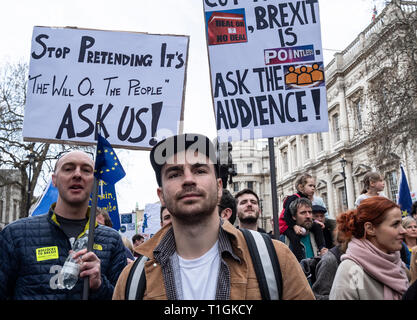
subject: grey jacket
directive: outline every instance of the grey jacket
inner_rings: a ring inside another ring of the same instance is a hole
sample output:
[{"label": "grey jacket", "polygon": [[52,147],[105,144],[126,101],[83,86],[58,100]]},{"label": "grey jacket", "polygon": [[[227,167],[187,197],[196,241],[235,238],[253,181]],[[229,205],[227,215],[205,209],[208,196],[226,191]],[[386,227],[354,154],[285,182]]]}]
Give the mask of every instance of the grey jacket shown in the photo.
[{"label": "grey jacket", "polygon": [[317,301],[318,300],[329,300],[329,296],[330,292],[340,261],[341,252],[338,247],[332,247],[326,254],[322,256],[316,267],[316,281],[312,284],[312,289]]}]

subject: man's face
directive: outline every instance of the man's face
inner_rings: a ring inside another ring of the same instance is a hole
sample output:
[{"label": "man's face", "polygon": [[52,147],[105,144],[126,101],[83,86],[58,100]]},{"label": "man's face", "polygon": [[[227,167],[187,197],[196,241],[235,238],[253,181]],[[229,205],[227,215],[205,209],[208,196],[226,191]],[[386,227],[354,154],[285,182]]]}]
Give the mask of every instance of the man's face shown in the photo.
[{"label": "man's face", "polygon": [[161,227],[163,227],[168,224],[171,223],[171,215],[167,208],[166,208],[162,211],[162,215],[161,219],[162,219],[161,223]]},{"label": "man's face", "polygon": [[313,215],[313,219],[323,223],[325,223],[325,214],[322,212],[314,212]]},{"label": "man's face", "polygon": [[255,223],[258,219],[260,214],[260,210],[257,198],[252,194],[248,193],[244,193],[246,194],[243,194],[237,198],[237,214],[240,221],[246,223]]},{"label": "man's face", "polygon": [[140,238],[142,239],[136,240],[134,241],[133,246],[134,248],[138,246],[144,242],[144,238]]},{"label": "man's face", "polygon": [[309,206],[303,205],[299,205],[297,209],[297,213],[295,218],[294,216],[293,218],[298,226],[304,227],[307,230],[311,229],[313,221],[312,220],[312,208]]},{"label": "man's face", "polygon": [[197,152],[181,152],[168,159],[162,169],[161,174],[162,185],[158,190],[158,195],[163,205],[167,207],[173,219],[177,219],[186,224],[195,224],[201,222],[203,218],[209,216],[214,213],[218,215],[216,210],[218,201],[222,194],[222,188],[221,179],[216,179],[214,166],[205,155]]},{"label": "man's face", "polygon": [[94,164],[92,159],[85,153],[81,151],[72,151],[59,159],[54,173],[52,176],[53,184],[57,187],[59,194],[58,202],[60,200],[72,206],[79,206],[88,203],[94,180],[93,170],[94,172]]}]

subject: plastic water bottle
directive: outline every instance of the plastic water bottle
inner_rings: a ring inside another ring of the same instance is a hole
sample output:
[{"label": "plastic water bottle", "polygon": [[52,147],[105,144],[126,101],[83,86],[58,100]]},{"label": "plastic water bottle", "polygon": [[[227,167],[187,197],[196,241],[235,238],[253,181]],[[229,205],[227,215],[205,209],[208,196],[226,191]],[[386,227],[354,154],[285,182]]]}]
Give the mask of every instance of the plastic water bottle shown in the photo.
[{"label": "plastic water bottle", "polygon": [[74,252],[69,254],[67,258],[61,271],[61,276],[63,288],[70,290],[74,287],[78,280],[79,275],[80,265],[73,258],[74,253],[87,247],[88,239],[88,230],[84,235],[75,241],[72,249]]}]

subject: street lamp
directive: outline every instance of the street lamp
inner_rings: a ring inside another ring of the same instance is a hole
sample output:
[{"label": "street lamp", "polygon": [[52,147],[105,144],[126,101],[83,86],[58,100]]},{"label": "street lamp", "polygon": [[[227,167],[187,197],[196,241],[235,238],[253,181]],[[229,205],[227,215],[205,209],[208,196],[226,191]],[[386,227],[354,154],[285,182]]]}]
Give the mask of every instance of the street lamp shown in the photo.
[{"label": "street lamp", "polygon": [[261,199],[263,198],[259,199],[260,208],[261,212],[262,226],[263,229],[265,230],[266,225],[265,216],[263,212],[263,199]]},{"label": "street lamp", "polygon": [[343,156],[340,161],[339,161],[341,165],[342,169],[342,172],[339,173],[342,175],[344,184],[344,192],[346,204],[347,206],[347,193],[346,182],[346,178],[345,169],[347,162],[344,158]]},{"label": "street lamp", "polygon": [[30,206],[31,200],[31,179],[32,167],[35,161],[35,155],[32,151],[27,157],[29,161],[29,168],[28,181],[28,185],[27,204],[27,215],[29,215]]}]

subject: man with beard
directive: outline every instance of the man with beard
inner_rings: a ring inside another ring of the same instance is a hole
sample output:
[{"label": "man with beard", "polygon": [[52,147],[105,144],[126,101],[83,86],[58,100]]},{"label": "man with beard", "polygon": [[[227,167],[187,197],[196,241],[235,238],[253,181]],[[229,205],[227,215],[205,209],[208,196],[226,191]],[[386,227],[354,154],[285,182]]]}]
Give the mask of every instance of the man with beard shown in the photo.
[{"label": "man with beard", "polygon": [[[154,146],[150,154],[150,159],[159,185],[157,192],[162,205],[166,206],[171,214],[171,223],[159,230],[153,237],[136,249],[138,253],[148,258],[146,262],[138,258],[137,262],[126,267],[120,276],[112,299],[143,299],[198,300],[261,299],[258,283],[247,245],[243,234],[226,220],[219,217],[218,206],[222,193],[222,180],[218,176],[218,166],[216,152],[213,144],[207,137],[197,134],[184,134],[164,139]],[[283,282],[282,299],[315,299],[299,264],[286,246],[276,240],[273,244],[279,260]]]},{"label": "man with beard", "polygon": [[[310,200],[306,198],[298,198],[290,204],[289,209],[293,219],[298,226],[302,228],[302,234],[299,235],[299,240],[303,249],[303,255],[302,259],[311,258],[318,255],[323,256],[328,250],[327,248],[323,248],[319,251],[316,243],[314,235],[311,230],[313,223],[313,219],[312,204]],[[292,250],[289,240],[285,235],[281,235],[280,239],[287,244],[290,248]]]},{"label": "man with beard", "polygon": [[237,204],[237,213],[239,221],[239,228],[243,228],[260,232],[266,233],[266,231],[258,226],[258,220],[261,213],[259,206],[259,198],[257,194],[253,190],[249,189],[243,189],[236,194],[235,197]]},{"label": "man with beard", "polygon": [[86,248],[75,252],[73,258],[79,265],[78,281],[73,288],[68,289],[63,286],[63,276],[59,273],[76,239],[86,234],[89,224],[89,217],[90,211],[89,200],[94,180],[94,162],[87,153],[80,151],[71,151],[60,158],[56,163],[52,179],[53,184],[58,190],[58,197],[57,202],[52,204],[48,213],[18,220],[6,227],[0,234],[0,299],[25,300],[51,299],[56,300],[78,300],[82,299],[84,277],[89,276],[90,299],[111,299],[114,287],[120,273],[126,264],[126,256],[124,246],[120,236],[116,230],[100,225],[96,222],[94,236],[94,250],[88,253]]}]

